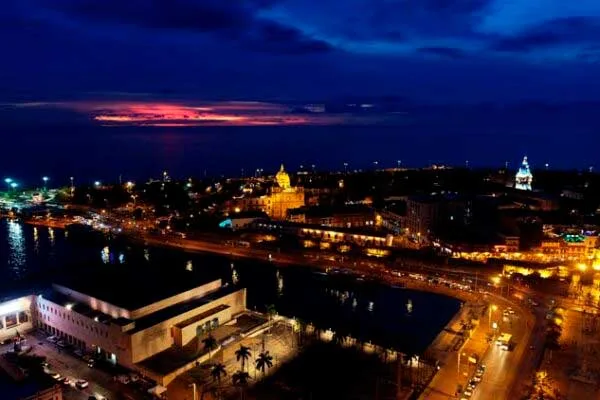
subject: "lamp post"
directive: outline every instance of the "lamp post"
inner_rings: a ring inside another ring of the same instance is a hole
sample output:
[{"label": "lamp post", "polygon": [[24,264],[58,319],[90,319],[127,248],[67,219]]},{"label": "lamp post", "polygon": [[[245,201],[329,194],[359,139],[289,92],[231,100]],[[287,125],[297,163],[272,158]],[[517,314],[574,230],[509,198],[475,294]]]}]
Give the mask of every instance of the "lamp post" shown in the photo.
[{"label": "lamp post", "polygon": [[18,186],[18,183],[14,182],[12,182],[11,181],[10,186],[13,190],[14,192]]},{"label": "lamp post", "polygon": [[49,177],[45,176],[43,176],[42,178],[44,185],[43,183],[43,188],[45,192],[47,189],[47,183],[49,179]]}]

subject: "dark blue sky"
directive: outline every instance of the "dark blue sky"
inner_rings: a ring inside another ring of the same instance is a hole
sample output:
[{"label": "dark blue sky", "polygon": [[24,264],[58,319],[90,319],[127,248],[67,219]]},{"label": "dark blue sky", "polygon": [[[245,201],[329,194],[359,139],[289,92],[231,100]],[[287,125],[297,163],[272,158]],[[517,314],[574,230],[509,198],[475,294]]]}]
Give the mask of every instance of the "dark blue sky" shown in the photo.
[{"label": "dark blue sky", "polygon": [[155,99],[166,93],[208,100],[260,100],[317,99],[345,95],[399,95],[425,102],[504,101],[538,99],[555,101],[600,100],[600,1],[594,0],[151,0],[3,0],[0,10],[0,31],[4,55],[0,64],[0,101],[32,101],[87,97],[149,94]]}]

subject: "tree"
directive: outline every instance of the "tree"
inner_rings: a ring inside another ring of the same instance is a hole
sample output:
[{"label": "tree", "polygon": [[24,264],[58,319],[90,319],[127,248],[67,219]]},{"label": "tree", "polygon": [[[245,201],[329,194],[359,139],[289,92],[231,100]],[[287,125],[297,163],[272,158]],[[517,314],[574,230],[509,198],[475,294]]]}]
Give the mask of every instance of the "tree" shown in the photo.
[{"label": "tree", "polygon": [[218,363],[213,365],[211,369],[211,375],[213,379],[214,382],[217,382],[217,386],[216,390],[217,398],[221,398],[221,392],[220,394],[221,386],[221,378],[225,376],[227,373],[224,365],[220,363]]},{"label": "tree", "polygon": [[222,377],[226,375],[227,373],[224,365],[220,363],[217,363],[212,366],[211,371],[211,375],[214,381],[220,383]]},{"label": "tree", "polygon": [[250,375],[247,372],[239,370],[241,371],[238,371],[232,375],[232,379],[233,385],[239,387],[240,391],[240,398],[243,399],[244,397],[244,390],[246,386],[247,386],[250,379]]},{"label": "tree", "polygon": [[204,350],[208,351],[209,355],[209,360],[212,356],[212,353],[211,355],[212,350],[216,349],[218,346],[216,339],[211,335],[213,334],[209,334],[207,337],[202,340],[202,342],[204,346]]},{"label": "tree", "polygon": [[256,361],[256,368],[262,372],[263,376],[263,378],[266,373],[266,369],[271,368],[273,365],[273,358],[269,353],[269,351],[262,351],[264,352],[260,353]]},{"label": "tree", "polygon": [[240,345],[239,349],[235,351],[236,359],[237,361],[241,361],[241,371],[244,371],[246,363],[251,356],[250,348],[242,345]]}]

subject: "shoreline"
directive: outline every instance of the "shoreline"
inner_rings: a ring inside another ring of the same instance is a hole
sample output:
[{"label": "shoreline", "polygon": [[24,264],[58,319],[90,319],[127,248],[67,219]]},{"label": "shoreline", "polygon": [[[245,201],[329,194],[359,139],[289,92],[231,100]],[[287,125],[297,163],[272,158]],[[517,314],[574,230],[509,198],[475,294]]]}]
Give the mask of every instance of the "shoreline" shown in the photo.
[{"label": "shoreline", "polygon": [[[123,232],[119,236],[125,240],[139,245],[178,250],[193,253],[203,253],[220,255],[226,257],[242,258],[272,263],[279,266],[296,266],[326,272],[330,267],[323,265],[319,260],[305,259],[300,262],[283,253],[278,253],[270,261],[268,257],[270,253],[266,250],[249,248],[227,247],[219,244],[195,240],[170,238],[166,240]],[[436,285],[406,277],[400,277],[393,275],[383,267],[372,269],[363,269],[348,265],[336,267],[347,271],[354,277],[366,277],[386,286],[391,287],[398,285],[405,289],[425,292],[452,298],[460,302],[460,307],[457,311],[436,335],[430,344],[426,346],[422,353],[424,355],[431,355],[440,353],[440,347],[452,326],[459,320],[468,304],[473,302],[473,293],[463,292],[440,285]],[[66,229],[68,223],[52,220],[31,220],[19,219],[22,223],[37,227],[43,227],[55,229]],[[443,361],[440,357],[434,356],[435,360]]]}]

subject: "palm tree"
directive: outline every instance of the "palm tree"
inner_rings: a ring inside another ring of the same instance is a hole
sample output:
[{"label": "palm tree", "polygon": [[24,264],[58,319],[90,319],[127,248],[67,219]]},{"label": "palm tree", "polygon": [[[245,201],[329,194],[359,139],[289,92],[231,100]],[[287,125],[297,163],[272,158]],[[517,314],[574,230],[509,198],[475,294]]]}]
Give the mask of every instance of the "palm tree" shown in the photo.
[{"label": "palm tree", "polygon": [[211,371],[211,375],[214,381],[220,383],[222,377],[226,375],[227,373],[224,365],[220,363],[217,363],[212,366]]},{"label": "palm tree", "polygon": [[232,375],[232,381],[234,386],[236,386],[240,388],[240,398],[243,399],[244,397],[244,388],[247,386],[250,379],[250,375],[247,372],[239,370],[241,371],[238,371]]},{"label": "palm tree", "polygon": [[273,365],[273,358],[269,353],[269,351],[263,351],[263,352],[259,354],[258,358],[256,360],[256,368],[262,372],[263,376],[263,378],[266,373],[266,368],[271,368]]},{"label": "palm tree", "polygon": [[250,348],[242,345],[240,345],[240,348],[235,352],[236,358],[237,361],[241,361],[241,369],[242,373],[245,369],[245,366],[247,361],[251,356]]},{"label": "palm tree", "polygon": [[209,334],[207,337],[202,340],[202,342],[204,346],[204,350],[208,351],[209,355],[209,360],[212,356],[212,350],[216,349],[218,346],[216,339],[211,335],[213,334]]},{"label": "palm tree", "polygon": [[211,373],[213,380],[217,382],[216,394],[217,396],[216,397],[220,399],[221,398],[221,394],[220,392],[221,388],[220,386],[221,382],[221,378],[227,374],[224,364],[218,363],[214,364],[211,370]]},{"label": "palm tree", "polygon": [[273,319],[277,314],[277,312],[274,304],[270,304],[266,306],[266,310],[269,318],[269,321],[272,321]]}]

